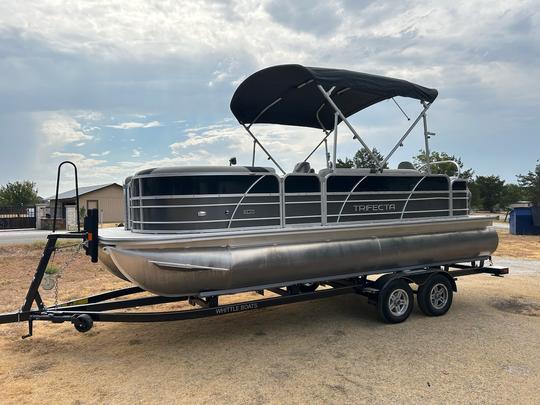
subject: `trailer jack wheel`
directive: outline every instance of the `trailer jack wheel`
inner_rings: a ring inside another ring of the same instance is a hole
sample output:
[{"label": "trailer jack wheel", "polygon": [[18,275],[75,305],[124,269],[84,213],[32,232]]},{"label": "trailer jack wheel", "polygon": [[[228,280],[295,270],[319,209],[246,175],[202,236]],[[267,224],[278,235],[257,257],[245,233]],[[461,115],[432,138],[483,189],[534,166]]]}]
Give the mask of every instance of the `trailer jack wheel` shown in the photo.
[{"label": "trailer jack wheel", "polygon": [[76,317],[76,318],[72,320],[72,322],[76,330],[82,333],[88,332],[93,326],[93,321],[91,317],[89,315],[85,314],[81,314]]},{"label": "trailer jack wheel", "polygon": [[387,284],[378,294],[377,303],[378,314],[381,320],[387,323],[399,323],[405,321],[413,310],[414,300],[413,292],[407,281],[400,279],[394,279]]}]

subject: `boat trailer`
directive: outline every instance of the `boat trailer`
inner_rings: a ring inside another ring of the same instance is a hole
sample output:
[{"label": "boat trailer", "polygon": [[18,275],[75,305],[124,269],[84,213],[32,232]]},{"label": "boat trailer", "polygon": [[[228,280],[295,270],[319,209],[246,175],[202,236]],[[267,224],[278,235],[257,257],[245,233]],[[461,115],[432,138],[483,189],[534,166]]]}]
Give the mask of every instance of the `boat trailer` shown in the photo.
[{"label": "boat trailer", "polygon": [[[450,309],[453,294],[457,289],[455,281],[458,277],[476,274],[488,274],[501,277],[509,272],[508,268],[485,265],[485,257],[466,263],[437,263],[418,268],[399,268],[369,273],[382,276],[373,281],[368,279],[368,274],[349,274],[337,279],[304,280],[276,285],[266,285],[234,290],[203,291],[196,296],[185,296],[169,297],[154,295],[135,298],[126,297],[147,292],[138,286],[124,288],[48,306],[43,301],[39,292],[51,257],[59,248],[56,243],[61,239],[79,240],[92,263],[98,263],[99,233],[99,209],[89,209],[80,230],[77,167],[73,162],[65,161],[58,166],[53,232],[47,236],[47,242],[22,305],[18,311],[0,314],[0,324],[28,322],[28,332],[23,339],[33,335],[33,321],[48,321],[54,323],[71,322],[79,332],[88,332],[95,322],[164,322],[209,317],[253,310],[280,305],[324,298],[353,293],[366,296],[369,303],[376,305],[379,317],[386,323],[399,323],[407,319],[413,308],[413,293],[417,295],[418,304],[423,313],[429,316],[442,316]],[[56,216],[61,167],[69,163],[74,169],[77,204],[77,231],[56,233]],[[198,308],[192,309],[144,312],[123,312],[119,310],[164,304],[185,301]],[[254,291],[264,297],[265,292],[274,293],[272,297],[219,305],[219,297]],[[414,292],[409,284],[416,284],[419,288]]]},{"label": "boat trailer", "polygon": [[[461,264],[456,263],[403,271],[388,270],[375,281],[368,280],[367,275],[363,275],[335,280],[321,280],[310,283],[278,286],[266,286],[238,291],[218,291],[202,293],[198,296],[167,297],[154,295],[136,298],[126,298],[146,291],[138,287],[128,287],[49,306],[45,305],[39,293],[39,288],[43,280],[47,266],[52,255],[57,249],[57,242],[62,239],[75,240],[80,239],[86,253],[94,263],[98,261],[98,209],[90,209],[84,220],[84,229],[76,232],[52,233],[47,236],[47,242],[22,306],[18,311],[0,314],[0,324],[20,322],[28,322],[28,333],[23,338],[32,337],[34,321],[48,321],[54,323],[71,322],[79,332],[88,332],[92,327],[94,322],[161,322],[200,318],[253,310],[268,307],[353,293],[368,297],[370,303],[377,305],[379,315],[384,322],[397,323],[406,319],[412,310],[412,292],[417,294],[420,307],[426,315],[441,315],[447,312],[451,303],[452,291],[457,291],[455,281],[457,277],[475,274],[490,274],[494,276],[502,276],[508,273],[508,268],[502,267],[486,266],[484,260]],[[122,312],[118,310],[169,303],[186,301],[198,308],[192,309],[151,312]],[[419,300],[425,286],[444,285],[448,287],[445,307],[437,309],[437,298]],[[219,304],[219,297],[249,291],[264,295],[265,291],[275,294],[271,297],[228,304]],[[414,291],[408,286],[412,283],[419,285],[418,291]]]}]

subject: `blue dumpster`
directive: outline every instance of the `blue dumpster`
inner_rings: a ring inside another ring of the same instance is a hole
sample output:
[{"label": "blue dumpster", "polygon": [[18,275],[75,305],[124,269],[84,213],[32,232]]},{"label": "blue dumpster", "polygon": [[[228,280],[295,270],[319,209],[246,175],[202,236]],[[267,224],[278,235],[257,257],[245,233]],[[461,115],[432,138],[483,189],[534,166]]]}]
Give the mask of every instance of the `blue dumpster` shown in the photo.
[{"label": "blue dumpster", "polygon": [[[538,207],[516,207],[511,211],[510,216],[510,233],[517,235],[540,235],[540,224],[536,221]],[[536,215],[533,215],[533,211]]]}]

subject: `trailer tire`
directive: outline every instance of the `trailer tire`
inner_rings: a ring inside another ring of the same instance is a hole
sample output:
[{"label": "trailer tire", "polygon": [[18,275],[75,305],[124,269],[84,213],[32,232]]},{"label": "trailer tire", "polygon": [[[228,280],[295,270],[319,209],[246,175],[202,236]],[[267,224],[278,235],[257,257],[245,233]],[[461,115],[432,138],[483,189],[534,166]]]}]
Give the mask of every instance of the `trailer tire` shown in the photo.
[{"label": "trailer tire", "polygon": [[414,299],[413,292],[408,282],[397,277],[396,279],[389,281],[378,294],[377,303],[378,314],[380,319],[386,323],[399,323],[406,320],[412,312],[414,304]]},{"label": "trailer tire", "polygon": [[417,294],[417,299],[419,307],[424,314],[430,316],[440,316],[447,313],[452,303],[453,295],[453,286],[449,279],[444,275],[440,274],[436,274],[427,279],[425,283],[419,286]]},{"label": "trailer tire", "polygon": [[78,316],[73,320],[73,324],[76,330],[82,333],[88,332],[93,326],[93,320],[89,315],[85,314],[82,314]]}]

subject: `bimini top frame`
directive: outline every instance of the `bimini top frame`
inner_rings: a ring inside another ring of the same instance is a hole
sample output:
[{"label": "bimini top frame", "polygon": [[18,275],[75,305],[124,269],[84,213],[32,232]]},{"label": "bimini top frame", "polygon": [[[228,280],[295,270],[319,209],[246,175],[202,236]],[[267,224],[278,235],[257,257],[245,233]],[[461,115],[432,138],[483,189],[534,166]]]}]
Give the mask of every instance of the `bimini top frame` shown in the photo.
[{"label": "bimini top frame", "polygon": [[[333,157],[333,168],[336,163],[337,131],[338,124],[343,121],[366,150],[380,170],[414,128],[422,117],[424,124],[424,132],[427,157],[429,152],[426,112],[438,94],[437,90],[428,88],[403,80],[345,70],[309,67],[298,65],[281,65],[268,68],[255,73],[242,82],[233,95],[230,106],[231,110],[239,122],[253,139],[253,150],[252,165],[255,165],[255,152],[257,144],[283,173],[286,173],[251,131],[251,126],[256,123],[265,123],[300,126],[322,129],[325,135],[314,150],[307,156],[306,161],[324,142],[328,158],[327,138],[334,132]],[[379,102],[398,96],[419,99],[424,108],[383,161],[379,160],[351,125],[347,118],[359,111]]]}]

